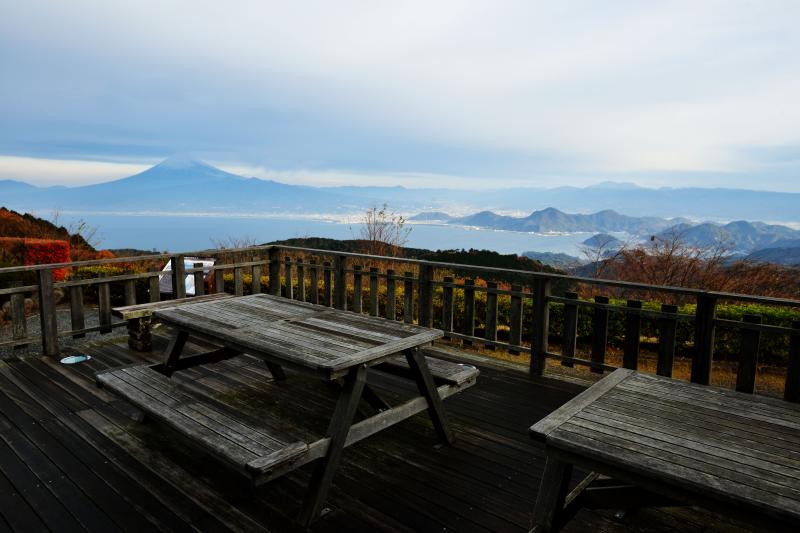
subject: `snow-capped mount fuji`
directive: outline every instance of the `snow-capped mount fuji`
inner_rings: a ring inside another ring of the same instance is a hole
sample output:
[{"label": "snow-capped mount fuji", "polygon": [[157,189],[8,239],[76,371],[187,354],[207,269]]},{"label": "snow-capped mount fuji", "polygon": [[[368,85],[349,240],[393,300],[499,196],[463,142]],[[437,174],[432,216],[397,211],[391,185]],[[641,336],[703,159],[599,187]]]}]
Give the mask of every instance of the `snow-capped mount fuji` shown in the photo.
[{"label": "snow-capped mount fuji", "polygon": [[291,185],[229,173],[199,160],[180,156],[170,158],[138,174],[105,183],[71,188],[15,188],[12,194],[5,195],[3,202],[14,208],[22,209],[75,210],[98,212],[142,212],[147,211],[237,213],[273,212],[278,213],[324,213],[347,212],[365,207],[351,197],[334,191],[304,186]]}]

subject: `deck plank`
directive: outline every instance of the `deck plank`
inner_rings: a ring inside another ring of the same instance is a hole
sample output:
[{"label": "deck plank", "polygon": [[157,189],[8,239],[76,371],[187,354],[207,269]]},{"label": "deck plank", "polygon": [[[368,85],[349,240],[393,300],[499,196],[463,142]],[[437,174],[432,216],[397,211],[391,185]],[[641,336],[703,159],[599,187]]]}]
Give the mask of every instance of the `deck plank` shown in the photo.
[{"label": "deck plank", "polygon": [[[299,532],[292,520],[300,508],[313,465],[307,465],[250,493],[240,477],[186,445],[177,435],[151,423],[136,424],[130,417],[137,410],[94,385],[94,372],[112,367],[158,361],[169,330],[162,327],[154,331],[154,353],[130,352],[121,336],[118,343],[89,343],[73,348],[94,358],[85,364],[66,366],[48,358],[0,363],[0,491],[0,532],[50,524],[64,511],[85,527],[92,514],[97,521],[91,530],[136,529],[128,516],[138,514],[138,525],[160,530],[271,531]],[[399,532],[423,531],[527,531],[544,462],[541,449],[526,435],[529,426],[583,390],[574,384],[543,378],[532,379],[524,372],[480,365],[481,374],[475,387],[449,398],[446,404],[456,438],[454,447],[435,449],[434,432],[425,415],[416,416],[347,449],[328,502],[329,512],[310,529],[316,533],[347,530]],[[259,413],[279,402],[312,418],[323,432],[336,392],[309,383],[302,398],[290,395],[275,383],[261,359],[246,356],[177,372],[173,378],[182,387],[214,404],[216,423],[225,424],[225,412],[245,412],[242,419],[253,423],[235,429],[258,428]],[[618,522],[608,513],[583,510],[564,529],[568,533],[590,530],[607,533],[629,531],[736,531],[736,527],[710,513],[687,510],[646,510]],[[398,376],[376,374],[374,386],[393,404],[416,392]],[[734,420],[723,420],[721,442],[748,435],[765,451],[793,443],[771,443],[757,434],[743,434]],[[23,460],[7,454],[12,445],[5,439],[17,439],[13,445],[30,460],[46,461],[36,467],[41,479]],[[620,409],[615,421],[635,423],[648,413]],[[608,405],[631,406],[630,391],[610,396]],[[308,313],[308,305],[291,302],[282,307],[282,313]],[[55,481],[36,494],[15,487],[33,487],[43,479]],[[201,342],[188,344],[186,354],[205,352],[210,347]],[[367,323],[373,336],[381,336],[380,324]],[[406,337],[413,331],[400,324],[394,331]],[[46,444],[33,443],[33,437],[41,437]],[[365,348],[375,340],[358,341]],[[753,457],[769,461],[768,453]],[[702,419],[685,423],[703,425]]]}]

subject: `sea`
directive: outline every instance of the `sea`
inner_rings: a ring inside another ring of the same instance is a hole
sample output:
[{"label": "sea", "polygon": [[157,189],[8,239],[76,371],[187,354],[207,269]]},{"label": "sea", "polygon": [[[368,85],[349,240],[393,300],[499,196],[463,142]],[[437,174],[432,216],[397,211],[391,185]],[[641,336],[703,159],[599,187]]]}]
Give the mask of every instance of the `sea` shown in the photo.
[{"label": "sea", "polygon": [[[98,248],[109,249],[130,248],[151,251],[185,252],[213,248],[222,243],[229,245],[236,242],[262,243],[296,237],[324,237],[336,239],[351,239],[359,237],[361,225],[357,218],[350,219],[321,216],[226,215],[201,213],[193,214],[178,213],[170,214],[119,214],[62,212],[62,223],[73,226],[82,219],[88,227],[96,230],[93,238]],[[409,223],[407,246],[428,249],[486,249],[505,254],[529,251],[546,252],[560,252],[581,258],[581,242],[590,237],[592,233],[552,233],[544,234],[497,230],[464,226],[430,223]]]}]

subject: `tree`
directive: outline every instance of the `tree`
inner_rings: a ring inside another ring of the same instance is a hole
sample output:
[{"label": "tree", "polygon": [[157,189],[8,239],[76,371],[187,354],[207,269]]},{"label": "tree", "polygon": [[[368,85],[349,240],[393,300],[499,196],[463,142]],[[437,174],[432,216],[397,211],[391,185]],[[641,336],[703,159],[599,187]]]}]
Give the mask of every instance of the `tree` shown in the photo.
[{"label": "tree", "polygon": [[406,227],[406,218],[388,209],[388,205],[384,203],[380,209],[373,207],[364,213],[358,238],[364,241],[364,252],[373,255],[384,255],[397,256],[407,241],[412,228]]}]

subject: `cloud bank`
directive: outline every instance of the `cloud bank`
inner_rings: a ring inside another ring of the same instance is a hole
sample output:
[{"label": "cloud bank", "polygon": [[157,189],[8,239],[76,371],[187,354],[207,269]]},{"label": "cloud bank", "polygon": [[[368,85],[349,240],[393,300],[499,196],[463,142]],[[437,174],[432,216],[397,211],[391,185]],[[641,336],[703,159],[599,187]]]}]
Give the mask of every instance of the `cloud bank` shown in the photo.
[{"label": "cloud bank", "polygon": [[800,3],[791,0],[682,2],[593,1],[535,2],[359,2],[61,1],[15,2],[3,0],[0,39],[0,153],[16,157],[137,162],[188,150],[234,166],[255,167],[290,176],[294,170],[321,177],[372,174],[379,183],[395,183],[409,173],[427,176],[460,176],[504,184],[555,185],[617,178],[649,185],[726,185],[800,191],[800,107],[795,100],[800,91]]}]

